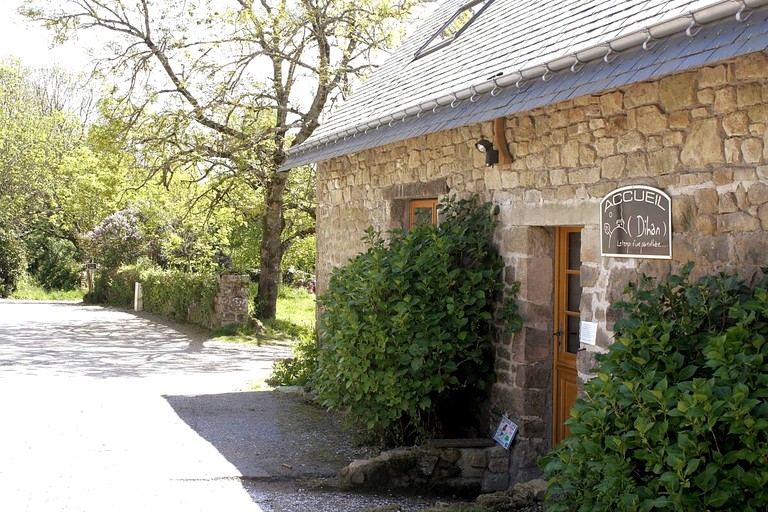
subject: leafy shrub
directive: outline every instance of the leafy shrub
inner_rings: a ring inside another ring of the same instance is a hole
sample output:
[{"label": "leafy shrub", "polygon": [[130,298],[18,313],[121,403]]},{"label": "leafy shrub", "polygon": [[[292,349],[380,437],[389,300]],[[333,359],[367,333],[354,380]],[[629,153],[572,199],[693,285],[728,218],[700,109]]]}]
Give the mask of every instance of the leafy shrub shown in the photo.
[{"label": "leafy shrub", "polygon": [[35,256],[30,265],[30,270],[38,284],[45,290],[71,290],[80,288],[80,274],[82,267],[79,252],[71,241],[52,237],[47,237],[34,244]]},{"label": "leafy shrub", "polygon": [[317,341],[315,336],[305,336],[294,349],[294,357],[277,360],[273,363],[272,373],[265,382],[271,386],[286,386],[291,385],[308,387],[312,386],[313,378],[317,370]]},{"label": "leafy shrub", "polygon": [[24,246],[20,239],[12,232],[5,230],[0,225],[0,298],[7,298],[16,288],[19,280],[24,273],[26,266],[25,253]]},{"label": "leafy shrub", "polygon": [[126,307],[133,305],[134,286],[137,281],[142,283],[144,310],[175,318],[181,321],[204,326],[212,326],[214,315],[214,300],[218,290],[218,280],[215,274],[193,274],[175,270],[164,270],[152,265],[143,264],[134,266],[124,266],[117,270],[112,269],[100,272],[96,284],[96,301]]},{"label": "leafy shrub", "polygon": [[[452,198],[440,204],[440,222],[438,226],[420,225],[407,232],[395,230],[388,244],[372,228],[367,231],[368,250],[332,273],[328,291],[319,300],[321,307],[321,344],[318,360],[317,392],[325,406],[348,411],[351,422],[366,429],[383,445],[407,444],[437,432],[440,418],[434,412],[468,390],[482,390],[493,379],[491,345],[494,334],[493,303],[504,287],[500,280],[503,263],[491,244],[497,210],[491,213],[491,203],[480,204],[474,199],[458,201]],[[510,321],[519,328],[515,308],[504,308]]]},{"label": "leafy shrub", "polygon": [[107,268],[118,268],[121,264],[132,263],[144,252],[146,243],[140,229],[141,222],[137,213],[129,209],[125,209],[114,213],[105,218],[100,225],[96,227],[85,235],[84,240],[89,247],[91,253],[101,265]]},{"label": "leafy shrub", "polygon": [[626,314],[615,326],[615,342],[601,358],[597,376],[584,385],[585,398],[577,400],[568,423],[572,435],[543,460],[546,476],[550,478],[549,497],[551,511],[665,510],[676,511],[723,510],[738,512],[764,510],[768,507],[768,284],[765,280],[751,291],[734,275],[709,276],[693,282],[689,281],[690,264],[680,273],[657,285],[645,277],[626,290],[630,298],[616,306]]}]

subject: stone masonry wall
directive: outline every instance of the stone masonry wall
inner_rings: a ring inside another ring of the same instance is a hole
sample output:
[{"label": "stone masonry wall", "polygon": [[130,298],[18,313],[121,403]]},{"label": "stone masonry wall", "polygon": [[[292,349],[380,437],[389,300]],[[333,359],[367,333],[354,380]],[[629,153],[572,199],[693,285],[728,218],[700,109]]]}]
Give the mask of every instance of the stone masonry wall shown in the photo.
[{"label": "stone masonry wall", "polygon": [[[342,157],[318,165],[318,292],[325,290],[330,271],[365,248],[360,241],[364,229],[371,225],[386,230],[402,224],[403,203],[425,191],[464,196],[477,193],[501,206],[496,242],[506,262],[505,281],[521,281],[520,304],[526,328],[496,347],[496,368],[499,379],[492,389],[490,427],[504,412],[522,427],[511,453],[511,481],[522,481],[538,473],[534,458],[550,449],[554,226],[582,225],[581,319],[599,324],[597,346],[578,353],[580,379],[587,379],[596,353],[609,346],[614,317],[610,304],[620,298],[623,287],[641,273],[662,277],[689,260],[696,262],[696,274],[733,268],[750,280],[768,263],[768,75],[768,54],[762,52],[597,95],[584,96],[506,118],[506,136],[515,162],[487,168],[473,142],[482,137],[492,139],[492,122],[441,132]],[[605,194],[617,188],[638,183],[664,189],[673,199],[673,260],[601,258],[599,244],[598,203]]]},{"label": "stone masonry wall", "polygon": [[215,327],[225,327],[237,325],[243,325],[248,321],[249,315],[249,306],[248,285],[251,279],[246,275],[221,275],[219,278],[219,290],[214,300]]}]

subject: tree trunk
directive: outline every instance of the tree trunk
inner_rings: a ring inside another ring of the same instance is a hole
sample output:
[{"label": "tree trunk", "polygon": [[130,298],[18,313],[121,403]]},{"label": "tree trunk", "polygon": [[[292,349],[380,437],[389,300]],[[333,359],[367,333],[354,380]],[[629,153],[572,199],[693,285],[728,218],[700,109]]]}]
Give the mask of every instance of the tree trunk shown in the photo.
[{"label": "tree trunk", "polygon": [[266,213],[263,223],[263,233],[260,257],[260,267],[259,286],[256,304],[257,309],[256,314],[262,320],[274,319],[276,314],[276,306],[280,277],[280,268],[283,254],[282,245],[282,233],[285,225],[283,207],[283,196],[288,176],[286,172],[274,172],[265,186]]}]

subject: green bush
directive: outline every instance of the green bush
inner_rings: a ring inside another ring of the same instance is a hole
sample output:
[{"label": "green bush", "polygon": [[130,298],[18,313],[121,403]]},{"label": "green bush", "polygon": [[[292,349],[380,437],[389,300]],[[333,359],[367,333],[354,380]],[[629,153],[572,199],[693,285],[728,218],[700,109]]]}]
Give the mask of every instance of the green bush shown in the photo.
[{"label": "green bush", "polygon": [[271,386],[286,386],[290,385],[301,386],[311,388],[313,384],[313,379],[317,369],[317,341],[315,336],[305,336],[293,350],[294,356],[290,358],[276,360],[273,364],[272,372],[270,376],[265,382]]},{"label": "green bush", "polygon": [[209,327],[213,324],[214,314],[214,300],[218,290],[218,280],[215,274],[193,274],[175,270],[163,270],[153,265],[142,264],[133,266],[124,266],[116,270],[108,270],[100,272],[96,284],[95,301],[129,308],[133,303],[135,281],[141,282],[144,310],[175,318],[181,321]]},{"label": "green bush", "polygon": [[542,461],[550,484],[548,492],[550,511],[668,510],[673,511],[764,511],[768,505],[768,308],[768,282],[764,281],[751,291],[734,275],[709,276],[691,283],[688,264],[681,273],[657,284],[645,277],[626,290],[630,299],[617,305],[625,317],[615,325],[615,341],[605,356],[600,356],[597,376],[584,385],[584,398],[577,400],[568,423],[572,435]]},{"label": "green bush", "polygon": [[34,260],[31,256],[30,271],[37,282],[45,290],[69,290],[80,289],[80,273],[83,266],[78,250],[71,241],[52,237],[46,237],[34,242]]},{"label": "green bush", "polygon": [[0,298],[7,298],[17,287],[18,282],[24,273],[26,266],[24,243],[12,232],[5,230],[0,225]]},{"label": "green bush", "polygon": [[[438,226],[420,225],[407,232],[394,231],[388,244],[371,228],[367,232],[368,250],[332,273],[328,291],[318,300],[321,307],[321,344],[318,359],[317,392],[323,404],[346,411],[353,425],[364,428],[382,445],[403,445],[439,433],[440,419],[437,411],[448,402],[454,411],[463,405],[455,401],[460,394],[466,401],[479,400],[467,390],[482,390],[493,379],[491,346],[494,334],[494,303],[503,288],[500,278],[504,263],[491,245],[497,210],[492,213],[490,203],[479,205],[476,199],[458,201],[451,199],[440,204],[440,222]],[[502,308],[512,326],[520,328],[515,307]]]}]

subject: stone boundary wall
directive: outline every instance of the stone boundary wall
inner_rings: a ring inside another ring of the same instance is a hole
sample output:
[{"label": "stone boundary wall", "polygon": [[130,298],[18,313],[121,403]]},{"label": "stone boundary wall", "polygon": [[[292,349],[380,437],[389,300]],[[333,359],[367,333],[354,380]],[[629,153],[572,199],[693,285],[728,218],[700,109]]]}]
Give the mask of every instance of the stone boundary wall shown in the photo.
[{"label": "stone boundary wall", "polygon": [[221,275],[219,278],[219,290],[214,300],[214,327],[227,327],[239,325],[243,325],[248,322],[249,314],[249,301],[248,288],[250,280],[249,276],[245,275]]},{"label": "stone boundary wall", "polygon": [[[521,281],[520,304],[526,327],[512,339],[503,339],[496,345],[497,382],[492,389],[488,420],[489,432],[502,412],[521,426],[511,453],[512,482],[524,481],[540,473],[535,458],[550,449],[554,226],[582,226],[581,319],[598,323],[597,345],[578,352],[579,379],[588,379],[597,354],[611,343],[614,312],[609,305],[621,298],[624,287],[641,273],[661,278],[690,260],[696,262],[696,275],[732,269],[753,280],[768,262],[768,132],[768,53],[758,52],[701,68],[528,111],[505,119],[506,136],[515,159],[511,164],[485,167],[483,157],[473,146],[479,138],[493,139],[493,122],[435,133],[322,162],[318,167],[318,210],[317,215],[318,293],[325,291],[330,271],[365,249],[360,238],[369,225],[385,231],[402,224],[402,205],[414,191],[445,190],[463,197],[475,193],[501,206],[500,222],[495,241],[506,263],[505,281]],[[619,187],[638,184],[660,188],[671,196],[673,211],[673,260],[602,258],[600,252],[598,205],[602,196]],[[513,88],[500,94],[516,94]]]},{"label": "stone boundary wall", "polygon": [[445,440],[431,443],[424,447],[405,448],[387,451],[372,459],[355,461],[341,471],[340,478],[342,488],[357,488],[369,490],[394,489],[404,489],[442,494],[474,495],[507,489],[509,485],[509,457],[505,450],[492,441],[480,440]]}]

